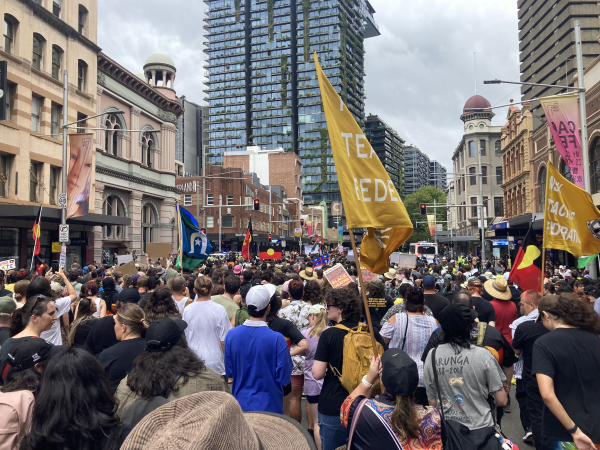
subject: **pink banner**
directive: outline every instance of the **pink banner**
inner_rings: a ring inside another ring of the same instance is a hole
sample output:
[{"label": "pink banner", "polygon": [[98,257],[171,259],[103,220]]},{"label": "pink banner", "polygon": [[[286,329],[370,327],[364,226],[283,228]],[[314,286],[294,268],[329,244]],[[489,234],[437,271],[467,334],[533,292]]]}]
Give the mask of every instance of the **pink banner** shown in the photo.
[{"label": "pink banner", "polygon": [[70,148],[69,167],[67,175],[67,218],[86,216],[89,210],[89,200],[91,183],[93,156],[93,139],[94,135],[91,133],[77,133],[69,135],[70,143]]},{"label": "pink banner", "polygon": [[584,189],[583,166],[579,125],[578,98],[577,94],[554,96],[542,98],[540,100],[542,106],[554,140],[557,150],[569,168],[571,173],[573,183]]}]

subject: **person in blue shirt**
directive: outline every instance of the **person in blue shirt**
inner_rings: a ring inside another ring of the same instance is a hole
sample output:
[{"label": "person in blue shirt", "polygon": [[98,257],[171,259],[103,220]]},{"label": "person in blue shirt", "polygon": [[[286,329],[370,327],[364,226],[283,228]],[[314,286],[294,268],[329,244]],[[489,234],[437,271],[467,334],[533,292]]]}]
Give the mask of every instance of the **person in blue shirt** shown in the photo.
[{"label": "person in blue shirt", "polygon": [[280,414],[284,413],[282,386],[290,384],[293,366],[289,348],[283,335],[272,330],[267,326],[266,318],[270,310],[270,301],[276,290],[275,286],[271,284],[253,286],[246,295],[246,303],[250,318],[241,325],[229,331],[225,339],[225,364],[226,376],[233,379],[232,392],[244,412],[255,411],[268,412]]}]

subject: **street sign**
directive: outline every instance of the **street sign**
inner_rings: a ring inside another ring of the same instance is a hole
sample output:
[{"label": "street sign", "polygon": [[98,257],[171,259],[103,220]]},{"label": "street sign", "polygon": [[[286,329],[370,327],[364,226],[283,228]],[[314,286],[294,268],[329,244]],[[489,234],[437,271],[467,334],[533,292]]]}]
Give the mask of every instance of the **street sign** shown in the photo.
[{"label": "street sign", "polygon": [[295,227],[294,232],[295,237],[299,237],[302,236],[302,228],[296,228]]},{"label": "street sign", "polygon": [[59,242],[63,243],[67,243],[69,240],[69,225],[59,225]]},{"label": "street sign", "polygon": [[60,209],[66,209],[67,205],[67,194],[65,193],[60,193],[58,199],[58,205]]},{"label": "street sign", "polygon": [[52,253],[60,253],[61,251],[62,244],[59,242],[52,242]]}]

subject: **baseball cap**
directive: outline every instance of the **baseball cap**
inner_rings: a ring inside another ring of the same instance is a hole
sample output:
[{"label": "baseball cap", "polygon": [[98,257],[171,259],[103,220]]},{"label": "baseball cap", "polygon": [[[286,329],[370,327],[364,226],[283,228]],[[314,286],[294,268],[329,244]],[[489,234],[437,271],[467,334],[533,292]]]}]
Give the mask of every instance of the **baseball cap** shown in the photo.
[{"label": "baseball cap", "polygon": [[443,277],[447,280],[452,280],[452,276],[451,274],[447,274]]},{"label": "baseball cap", "polygon": [[131,283],[135,285],[136,285],[139,278],[140,278],[141,274],[137,273],[131,277]]},{"label": "baseball cap", "polygon": [[271,297],[275,294],[276,290],[275,286],[271,284],[260,285],[254,286],[249,290],[246,296],[246,304],[248,307],[253,306],[257,311],[261,311],[269,305]]},{"label": "baseball cap", "polygon": [[0,297],[0,314],[9,314],[13,313],[16,309],[16,304],[12,297],[13,296],[3,296],[5,297]]},{"label": "baseball cap", "polygon": [[141,300],[141,296],[136,288],[124,288],[118,295],[118,301],[125,303],[137,303]]},{"label": "baseball cap", "polygon": [[482,286],[483,284],[480,278],[474,277],[469,277],[468,281],[467,282],[467,286],[473,287],[474,286]]},{"label": "baseball cap", "polygon": [[471,325],[477,316],[474,310],[470,309],[464,305],[455,303],[451,303],[442,310],[439,316],[439,321],[443,331],[454,335],[458,335],[469,334]]},{"label": "baseball cap", "polygon": [[146,344],[150,352],[164,352],[176,345],[180,338],[181,333],[187,328],[187,323],[181,319],[174,317],[165,317],[150,323],[145,335]]},{"label": "baseball cap", "polygon": [[18,340],[14,347],[7,353],[7,363],[11,366],[10,371],[23,371],[32,367],[37,363],[41,362],[50,358],[59,353],[61,353],[68,348],[65,346],[56,346],[47,343],[44,339],[35,337],[25,337]]},{"label": "baseball cap", "polygon": [[387,392],[394,396],[412,396],[418,386],[419,380],[419,374],[417,366],[414,360],[403,351],[396,348],[385,350],[381,358],[382,370],[381,380]]},{"label": "baseball cap", "polygon": [[435,286],[435,279],[433,276],[429,275],[428,275],[424,277],[422,282],[424,287],[426,288],[430,288]]},{"label": "baseball cap", "polygon": [[311,314],[317,315],[320,314],[321,311],[325,311],[327,309],[321,304],[315,304],[310,307],[308,313]]}]

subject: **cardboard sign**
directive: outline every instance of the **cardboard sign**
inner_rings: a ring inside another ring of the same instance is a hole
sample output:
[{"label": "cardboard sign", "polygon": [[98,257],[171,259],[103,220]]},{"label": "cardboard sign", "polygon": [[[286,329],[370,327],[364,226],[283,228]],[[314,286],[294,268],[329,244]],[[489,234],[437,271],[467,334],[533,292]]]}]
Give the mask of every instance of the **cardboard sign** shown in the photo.
[{"label": "cardboard sign", "polygon": [[131,275],[137,274],[138,270],[135,265],[135,261],[131,261],[119,267],[115,270],[118,272],[121,272],[123,276],[128,274]]},{"label": "cardboard sign", "polygon": [[167,258],[172,251],[172,243],[146,243],[146,252],[149,258],[155,260],[159,258]]},{"label": "cardboard sign", "polygon": [[349,275],[345,269],[342,265],[338,263],[330,269],[324,272],[324,276],[329,282],[333,288],[340,288],[345,286],[352,282],[352,280]]},{"label": "cardboard sign", "polygon": [[365,283],[370,283],[373,279],[378,278],[380,276],[372,272],[367,269],[361,269],[363,281]]},{"label": "cardboard sign", "polygon": [[15,259],[8,259],[10,260],[6,260],[0,261],[0,270],[7,271],[7,270],[11,270],[16,268]]},{"label": "cardboard sign", "polygon": [[347,256],[347,260],[353,262],[351,261],[355,261],[355,256],[353,252],[353,250],[348,250]]},{"label": "cardboard sign", "polygon": [[130,253],[130,255],[117,255],[118,263],[120,265],[133,261],[133,257]]},{"label": "cardboard sign", "polygon": [[411,269],[416,267],[416,255],[410,254],[393,253],[391,256],[391,262],[398,264],[400,268],[406,268]]}]

